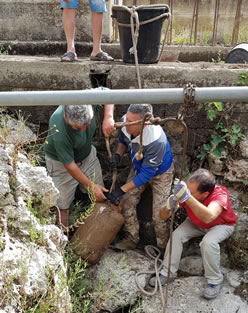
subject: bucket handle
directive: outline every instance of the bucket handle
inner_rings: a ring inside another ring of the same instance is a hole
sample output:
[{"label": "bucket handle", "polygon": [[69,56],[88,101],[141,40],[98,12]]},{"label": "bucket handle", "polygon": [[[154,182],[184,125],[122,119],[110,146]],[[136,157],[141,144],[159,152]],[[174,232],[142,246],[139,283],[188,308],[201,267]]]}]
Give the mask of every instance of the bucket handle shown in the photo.
[{"label": "bucket handle", "polygon": [[[145,21],[139,22],[139,25],[144,25],[153,22],[162,18],[166,18],[167,17],[169,18],[171,14],[169,13],[164,13],[160,15],[153,18],[149,19]],[[141,8],[159,7],[161,7],[161,5],[154,5],[146,6],[142,5],[137,7],[136,8],[132,7],[132,10],[136,11]],[[112,7],[112,11],[115,8],[121,8],[127,10],[132,16],[131,10],[125,6],[119,5],[117,5]],[[131,27],[131,24],[127,24],[119,23],[117,20],[117,24],[120,26],[125,27]],[[164,6],[168,8],[169,11],[169,7],[166,5]]]},{"label": "bucket handle", "polygon": [[[131,24],[126,24],[120,23],[117,21],[118,26],[127,27],[131,27],[132,33],[133,47],[133,49],[131,49],[131,53],[134,53],[136,59],[137,57],[134,52],[133,50],[135,50],[134,48],[137,44],[139,28],[140,25],[144,25],[160,19],[163,18],[168,17],[168,23],[164,37],[164,39],[162,47],[160,51],[159,60],[160,61],[162,56],[166,39],[169,29],[170,25],[171,17],[170,9],[168,5],[155,4],[153,5],[141,5],[137,7],[131,7],[130,10],[127,6],[119,5],[114,5],[112,8],[112,13],[114,8],[118,8],[123,9],[129,12],[130,14],[130,18]],[[159,16],[153,18],[145,21],[139,22],[139,19],[136,11],[139,9],[146,8],[151,8],[160,7],[163,6],[167,8],[169,12],[168,13],[164,13]],[[134,32],[132,23],[133,23],[132,15],[136,22],[137,26],[136,27],[136,31]],[[137,68],[137,72],[138,80],[139,82],[139,71]],[[139,88],[141,88],[141,83],[139,83]],[[136,68],[138,67],[136,64]],[[136,13],[135,15],[133,14]]]}]

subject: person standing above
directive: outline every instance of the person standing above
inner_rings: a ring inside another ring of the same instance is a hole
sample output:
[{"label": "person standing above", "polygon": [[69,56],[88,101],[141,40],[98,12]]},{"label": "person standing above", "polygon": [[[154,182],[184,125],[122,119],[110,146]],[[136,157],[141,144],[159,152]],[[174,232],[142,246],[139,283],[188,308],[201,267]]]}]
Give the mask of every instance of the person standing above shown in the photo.
[{"label": "person standing above", "polygon": [[[234,225],[237,218],[231,207],[228,193],[225,187],[221,186],[215,184],[215,180],[212,174],[208,171],[204,169],[199,169],[190,176],[186,184],[182,181],[175,185],[174,190],[174,194],[170,196],[167,201],[166,206],[161,208],[160,217],[166,220],[171,214],[171,210],[176,210],[178,202],[185,204],[188,217],[173,233],[173,241],[171,258],[170,281],[172,281],[176,278],[184,243],[194,237],[203,236],[200,246],[207,285],[203,292],[203,297],[210,299],[217,297],[223,284],[223,275],[220,268],[220,243],[231,235],[234,229]],[[159,277],[162,285],[167,284],[169,253],[170,242],[168,242],[165,253]],[[155,277],[152,277],[149,282],[150,286],[155,286]]]},{"label": "person standing above", "polygon": [[[93,49],[91,53],[90,59],[97,61],[112,61],[113,59],[111,56],[101,50],[102,25],[103,23],[103,15],[106,11],[106,7],[105,0],[89,0],[89,2],[91,13],[91,25],[93,41]],[[75,49],[75,41],[76,19],[76,11],[78,4],[78,0],[61,0],[61,7],[63,10],[62,20],[65,34],[67,43],[67,50],[65,54],[61,58],[61,62],[72,62],[77,59],[77,55]]]},{"label": "person standing above", "polygon": [[[85,193],[90,192],[93,198],[97,201],[101,201],[106,199],[104,192],[108,191],[104,186],[103,181],[101,167],[96,154],[96,150],[92,143],[92,138],[96,129],[95,112],[95,106],[87,105],[60,105],[52,115],[49,121],[49,130],[45,145],[45,155],[47,170],[60,193],[58,201],[57,224],[61,222],[64,226],[68,226],[69,207],[74,199],[76,189],[79,184],[81,191]],[[114,128],[113,111],[115,105],[104,104],[104,118],[102,126],[104,135],[107,137],[113,132]]]},{"label": "person standing above", "polygon": [[[124,152],[128,149],[133,166],[128,177],[126,184],[116,189],[106,197],[113,203],[117,203],[124,194],[123,203],[123,211],[125,219],[125,227],[126,235],[124,239],[113,246],[118,249],[122,250],[127,249],[134,249],[139,241],[139,224],[136,212],[136,207],[140,201],[141,195],[149,182],[153,191],[152,217],[156,235],[157,245],[161,249],[165,248],[168,238],[168,226],[166,222],[161,220],[159,216],[161,204],[166,200],[169,194],[173,178],[174,165],[173,165],[169,142],[161,126],[157,125],[145,125],[143,131],[143,137],[142,156],[141,160],[137,160],[134,155],[139,151],[140,139],[140,124],[124,126],[120,131],[118,144],[112,160],[112,166],[117,167]],[[149,104],[131,104],[126,114],[122,119],[123,122],[133,122],[138,120],[142,120],[146,113],[152,113],[152,106]]]}]

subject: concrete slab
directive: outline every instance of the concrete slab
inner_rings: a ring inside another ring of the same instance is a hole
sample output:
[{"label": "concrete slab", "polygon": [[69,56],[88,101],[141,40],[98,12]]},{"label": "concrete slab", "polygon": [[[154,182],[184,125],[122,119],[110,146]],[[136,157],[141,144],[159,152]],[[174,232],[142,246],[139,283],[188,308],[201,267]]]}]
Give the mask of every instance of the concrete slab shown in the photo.
[{"label": "concrete slab", "polygon": [[[216,46],[191,46],[165,45],[162,60],[167,61],[173,61],[172,56],[176,56],[176,60],[183,62],[196,62],[200,61],[213,62],[213,61],[218,62],[225,59],[228,53],[231,51],[232,47],[225,47],[220,45]],[[0,43],[0,48],[6,53],[10,55],[27,55],[31,56],[38,55],[47,55],[51,56],[63,54],[66,48],[66,41],[39,40],[33,41],[7,40],[2,40]],[[81,41],[75,42],[78,57],[85,57],[89,56],[92,49],[92,43]],[[120,44],[118,43],[103,43],[102,46],[103,50],[106,51],[116,59],[121,59]]]},{"label": "concrete slab", "polygon": [[[78,62],[72,63],[61,63],[59,57],[45,57],[11,56],[0,55],[0,66],[1,70],[0,83],[0,90],[64,90],[83,89],[91,87],[91,79],[94,74],[107,76],[107,85],[111,88],[117,89],[128,88],[137,88],[136,68],[134,64],[124,64],[120,59],[113,62],[95,62],[81,57]],[[199,87],[216,86],[233,86],[237,85],[239,75],[242,73],[248,74],[248,64],[225,64],[202,62],[180,63],[182,62],[161,62],[157,64],[140,64],[140,73],[143,88],[160,88],[181,87],[190,82],[195,84]]]}]

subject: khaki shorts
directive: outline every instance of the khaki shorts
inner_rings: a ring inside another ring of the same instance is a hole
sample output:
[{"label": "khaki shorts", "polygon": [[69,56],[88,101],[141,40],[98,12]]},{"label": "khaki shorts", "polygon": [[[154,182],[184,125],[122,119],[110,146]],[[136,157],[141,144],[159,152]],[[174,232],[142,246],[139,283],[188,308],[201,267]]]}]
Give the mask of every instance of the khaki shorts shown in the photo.
[{"label": "khaki shorts", "polygon": [[[59,190],[60,194],[57,205],[61,209],[69,209],[71,204],[74,199],[76,189],[79,184],[79,182],[74,179],[67,171],[62,163],[49,157],[48,155],[45,155],[46,165],[48,173],[52,178],[56,188]],[[101,166],[96,154],[96,149],[93,145],[91,151],[87,158],[77,164],[85,175],[92,181],[97,184],[104,186],[103,182]],[[80,185],[80,190],[85,193],[87,193],[87,191],[83,185]]]}]

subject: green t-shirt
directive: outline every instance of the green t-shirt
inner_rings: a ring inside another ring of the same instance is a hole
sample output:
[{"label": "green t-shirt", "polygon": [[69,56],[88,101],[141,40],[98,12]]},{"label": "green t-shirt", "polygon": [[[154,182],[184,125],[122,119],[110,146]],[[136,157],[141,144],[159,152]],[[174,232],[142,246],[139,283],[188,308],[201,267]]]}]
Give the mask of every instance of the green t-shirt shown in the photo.
[{"label": "green t-shirt", "polygon": [[64,106],[60,105],[52,115],[49,121],[49,129],[47,138],[44,146],[45,152],[50,157],[63,163],[64,164],[68,164],[74,161],[77,163],[83,160],[88,156],[91,151],[92,138],[94,134],[96,129],[95,112],[96,106],[94,105],[92,106],[94,111],[94,116],[89,125],[87,126],[86,131],[72,129],[72,127],[65,122],[64,117]]}]

